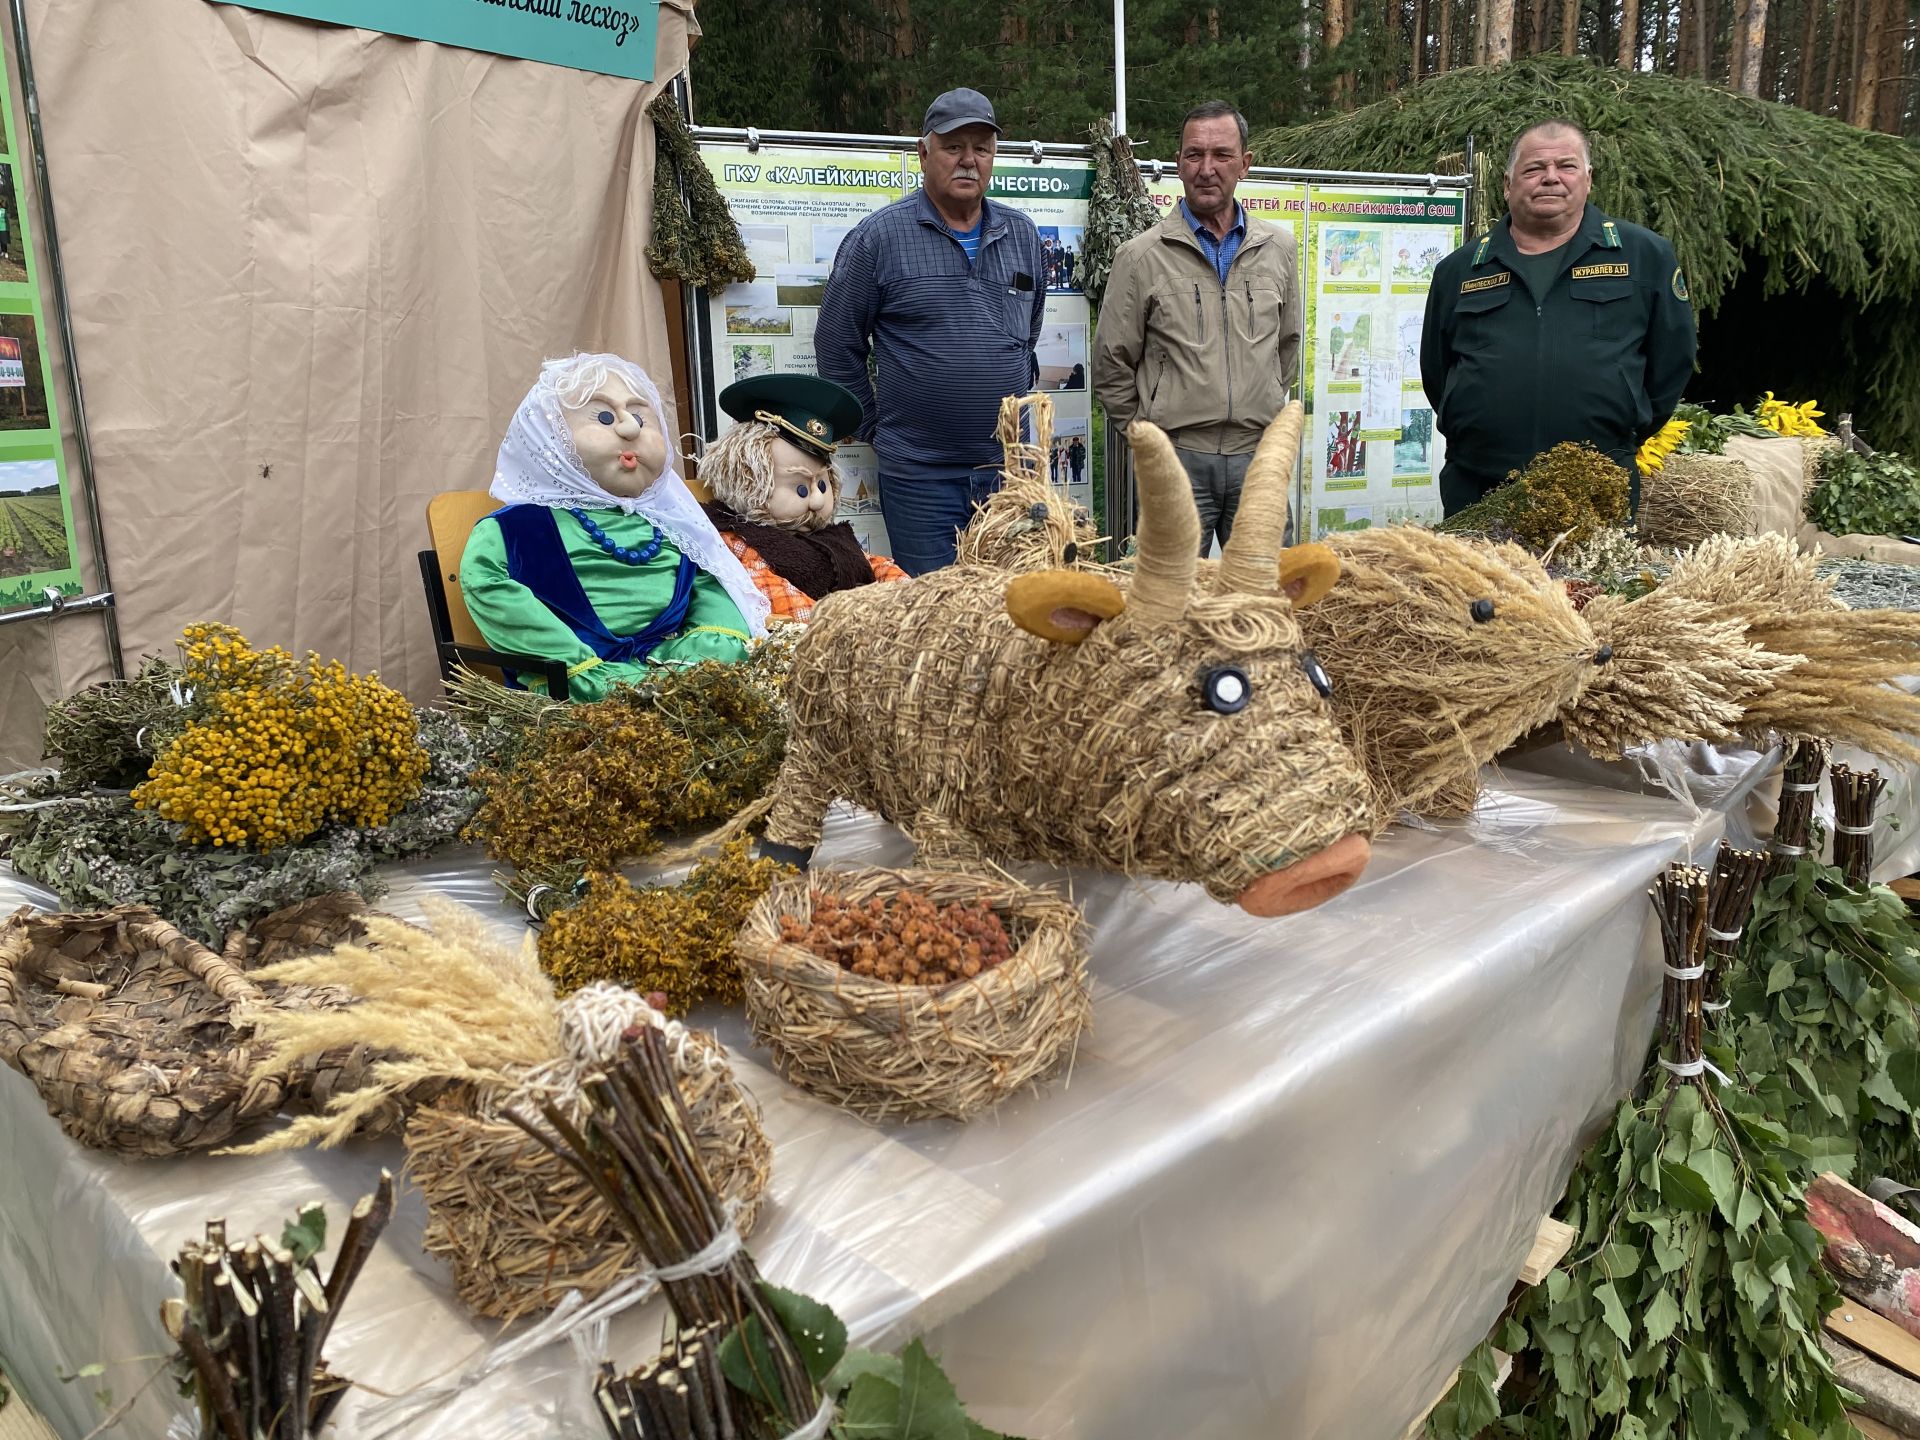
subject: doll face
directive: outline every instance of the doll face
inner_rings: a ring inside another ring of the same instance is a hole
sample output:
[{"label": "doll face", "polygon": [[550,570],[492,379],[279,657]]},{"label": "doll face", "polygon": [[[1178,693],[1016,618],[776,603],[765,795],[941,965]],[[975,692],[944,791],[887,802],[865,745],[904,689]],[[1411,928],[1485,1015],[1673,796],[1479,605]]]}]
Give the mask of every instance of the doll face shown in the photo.
[{"label": "doll face", "polygon": [[582,408],[565,411],[574,446],[587,476],[610,494],[629,499],[643,494],[658,478],[667,464],[666,437],[648,402],[617,376],[610,376]]},{"label": "doll face", "polygon": [[818,530],[831,522],[835,503],[834,484],[830,462],[781,438],[774,438],[771,449],[774,483],[767,505],[769,523],[780,528],[796,531]]}]

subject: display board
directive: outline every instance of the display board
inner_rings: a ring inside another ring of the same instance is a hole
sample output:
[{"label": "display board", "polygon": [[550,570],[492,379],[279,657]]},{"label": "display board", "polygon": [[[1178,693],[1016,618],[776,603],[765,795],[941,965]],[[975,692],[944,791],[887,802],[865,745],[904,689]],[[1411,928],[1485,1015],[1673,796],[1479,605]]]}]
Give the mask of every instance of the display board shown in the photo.
[{"label": "display board", "polygon": [[[771,371],[815,371],[812,339],[822,293],[840,243],[861,218],[912,193],[921,182],[917,153],[911,150],[852,152],[702,144],[702,155],[731,207],[757,271],[756,280],[707,296],[709,337],[702,356],[713,393],[736,380]],[[1040,387],[1054,393],[1055,407],[1050,473],[1082,506],[1092,506],[1090,352],[1088,305],[1075,275],[1091,189],[1092,168],[1084,163],[1018,161],[1011,149],[1002,152],[990,182],[989,197],[1026,213],[1040,232],[1048,293],[1037,353]],[[872,554],[887,551],[873,447],[843,444],[836,460],[844,478],[838,518],[848,521]],[[717,434],[732,423],[721,413]]]},{"label": "display board", "polygon": [[[1437,478],[1445,451],[1419,378],[1419,339],[1430,278],[1438,261],[1461,243],[1464,202],[1459,192],[1429,193],[1424,186],[1346,186],[1249,179],[1237,191],[1251,216],[1279,225],[1293,236],[1306,297],[1301,372],[1294,385],[1310,415],[1295,497],[1315,535],[1407,520],[1434,521],[1441,515]],[[839,150],[704,142],[701,151],[742,231],[758,277],[707,297],[707,328],[699,359],[713,393],[738,379],[770,371],[814,371],[812,338],[821,294],[841,240],[864,216],[910,193],[921,181],[915,151]],[[1088,508],[1093,502],[1089,309],[1076,273],[1091,191],[1091,163],[1050,158],[1036,164],[1009,144],[996,163],[989,194],[1031,216],[1047,257],[1048,301],[1037,353],[1041,388],[1057,393],[1051,475]],[[838,461],[846,480],[838,512],[876,553],[886,548],[872,447],[846,445]],[[1163,216],[1178,202],[1182,187],[1167,165],[1147,188]]]},{"label": "display board", "polygon": [[42,604],[49,586],[71,597],[81,590],[59,414],[53,382],[41,269],[26,205],[30,174],[21,143],[23,132],[5,68],[0,66],[0,612]]}]

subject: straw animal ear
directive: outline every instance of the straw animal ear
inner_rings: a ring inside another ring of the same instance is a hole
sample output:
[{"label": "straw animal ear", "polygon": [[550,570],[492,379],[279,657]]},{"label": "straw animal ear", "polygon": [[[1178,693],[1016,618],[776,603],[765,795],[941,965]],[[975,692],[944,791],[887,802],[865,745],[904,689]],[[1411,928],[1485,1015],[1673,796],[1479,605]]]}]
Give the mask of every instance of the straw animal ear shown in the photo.
[{"label": "straw animal ear", "polygon": [[1139,485],[1138,550],[1128,604],[1136,624],[1177,624],[1184,615],[1198,565],[1200,531],[1198,514],[1190,482],[1168,436],[1150,421],[1134,420],[1126,431],[1134,454]]},{"label": "straw animal ear", "polygon": [[1231,534],[1223,546],[1215,593],[1271,594],[1276,589],[1275,564],[1284,537],[1293,475],[1304,425],[1304,411],[1299,401],[1290,402],[1266,428],[1248,466]]},{"label": "straw animal ear", "polygon": [[1020,576],[1009,582],[1006,592],[1007,613],[1022,630],[1055,643],[1079,645],[1101,622],[1118,616],[1126,607],[1126,597],[1111,581],[1086,573],[1056,569]]},{"label": "straw animal ear", "polygon": [[1291,601],[1296,612],[1317,603],[1330,592],[1340,575],[1340,559],[1328,546],[1317,543],[1306,543],[1287,548],[1280,553],[1278,565],[1280,591]]}]

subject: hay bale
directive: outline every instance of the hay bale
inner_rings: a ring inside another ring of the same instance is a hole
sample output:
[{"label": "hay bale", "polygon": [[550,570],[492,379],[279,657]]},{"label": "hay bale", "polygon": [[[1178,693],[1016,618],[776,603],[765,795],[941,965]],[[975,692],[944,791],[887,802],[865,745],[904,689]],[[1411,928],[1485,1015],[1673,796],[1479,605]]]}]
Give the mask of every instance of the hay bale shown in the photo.
[{"label": "hay bale", "polygon": [[[1053,1069],[1068,1054],[1092,1018],[1083,920],[1077,908],[1051,892],[1004,879],[914,870],[868,869],[794,877],[779,882],[751,913],[735,944],[747,978],[747,1013],[755,1038],[772,1050],[776,1066],[787,1081],[872,1121],[944,1116],[963,1120],[988,1109]],[[815,897],[830,891],[853,902],[888,896],[911,887],[939,903],[984,902],[1002,919],[1017,947],[1011,959],[975,978],[937,987],[889,984],[854,974],[804,947],[780,941],[782,915],[810,922]]]},{"label": "hay bale", "polygon": [[1691,546],[1716,534],[1746,535],[1753,533],[1755,517],[1753,507],[1754,476],[1744,461],[1725,455],[1680,452],[1668,456],[1661,467],[1643,478],[1638,520],[1639,537],[1644,544],[1672,548]]},{"label": "hay bale", "polygon": [[505,1116],[512,1110],[532,1118],[540,1101],[553,1101],[573,1125],[581,1125],[589,1108],[580,1084],[610,1058],[609,1046],[630,1023],[654,1024],[666,1031],[701,1162],[715,1191],[731,1206],[739,1233],[750,1235],[770,1175],[772,1150],[753,1099],[735,1080],[722,1048],[712,1037],[665,1020],[631,992],[604,984],[586,987],[560,1004],[560,1027],[568,1055],[520,1072],[517,1088],[471,1087],[415,1112],[405,1132],[409,1171],[429,1207],[423,1248],[451,1265],[460,1300],[481,1315],[507,1321],[554,1305],[571,1288],[591,1298],[646,1264],[648,1257],[629,1239],[593,1186]]},{"label": "hay bale", "polygon": [[0,930],[0,1059],[31,1079],[66,1133],[85,1144],[129,1156],[166,1156],[223,1143],[249,1124],[274,1114],[284,1103],[318,1103],[339,1084],[358,1084],[375,1057],[364,1047],[334,1048],[280,1075],[255,1080],[251,1074],[267,1049],[240,1017],[241,1011],[301,1011],[340,1005],[344,996],[317,987],[257,984],[246,970],[261,951],[309,951],[339,942],[358,925],[358,897],[322,897],[263,920],[251,932],[235,932],[223,955],[206,948],[145,907],[127,906],[90,914],[42,914],[23,907]]}]

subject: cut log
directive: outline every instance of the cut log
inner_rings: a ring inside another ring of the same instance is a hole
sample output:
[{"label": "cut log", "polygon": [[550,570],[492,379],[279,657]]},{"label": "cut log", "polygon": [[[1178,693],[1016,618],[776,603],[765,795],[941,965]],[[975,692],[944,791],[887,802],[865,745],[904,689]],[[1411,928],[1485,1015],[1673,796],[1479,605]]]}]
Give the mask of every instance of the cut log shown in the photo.
[{"label": "cut log", "polygon": [[1858,1430],[1865,1440],[1913,1440],[1909,1436],[1879,1421],[1869,1418],[1863,1412],[1849,1411],[1847,1415],[1848,1421]]},{"label": "cut log", "polygon": [[1879,1363],[1872,1357],[1828,1336],[1823,1336],[1822,1341],[1833,1360],[1836,1378],[1842,1386],[1861,1397],[1855,1409],[1862,1415],[1887,1427],[1898,1437],[1920,1437],[1920,1384]]},{"label": "cut log", "polygon": [[[1807,1189],[1808,1217],[1827,1242],[1823,1258],[1847,1296],[1883,1316],[1912,1337],[1920,1337],[1920,1228],[1831,1173],[1823,1174]],[[1915,1341],[1915,1354],[1920,1357],[1920,1340]]]}]

